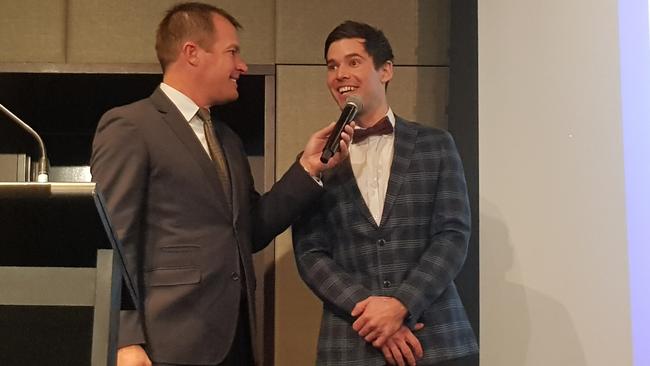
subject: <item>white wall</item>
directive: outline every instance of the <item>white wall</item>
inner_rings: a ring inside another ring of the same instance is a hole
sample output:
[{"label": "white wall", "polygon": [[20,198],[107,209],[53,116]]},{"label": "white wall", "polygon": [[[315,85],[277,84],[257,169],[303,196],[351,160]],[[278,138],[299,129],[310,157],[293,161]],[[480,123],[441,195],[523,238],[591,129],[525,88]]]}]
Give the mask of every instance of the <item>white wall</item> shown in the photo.
[{"label": "white wall", "polygon": [[481,366],[562,365],[632,365],[625,213],[625,191],[619,83],[617,0],[486,0],[478,2],[479,40],[479,111],[481,290]]}]

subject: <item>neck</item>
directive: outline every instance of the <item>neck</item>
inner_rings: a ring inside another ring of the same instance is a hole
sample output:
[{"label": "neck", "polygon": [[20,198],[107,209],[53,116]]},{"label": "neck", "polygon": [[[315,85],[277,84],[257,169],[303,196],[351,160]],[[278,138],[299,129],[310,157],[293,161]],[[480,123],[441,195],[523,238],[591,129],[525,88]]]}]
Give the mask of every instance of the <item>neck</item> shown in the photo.
[{"label": "neck", "polygon": [[388,112],[388,106],[389,105],[385,104],[380,107],[372,110],[362,114],[362,115],[355,119],[357,125],[363,128],[367,128],[371,127],[381,120]]},{"label": "neck", "polygon": [[201,108],[209,108],[210,106],[208,102],[201,97],[200,93],[189,85],[193,85],[191,81],[181,76],[174,73],[166,73],[163,77],[163,82],[168,85],[179,91],[192,100],[195,104]]}]

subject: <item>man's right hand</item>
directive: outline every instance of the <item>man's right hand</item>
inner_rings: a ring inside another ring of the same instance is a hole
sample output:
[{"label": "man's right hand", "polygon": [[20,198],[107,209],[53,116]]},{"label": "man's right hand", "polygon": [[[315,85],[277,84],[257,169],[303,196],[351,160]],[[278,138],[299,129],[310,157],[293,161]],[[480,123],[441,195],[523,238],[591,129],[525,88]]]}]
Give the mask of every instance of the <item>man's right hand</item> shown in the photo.
[{"label": "man's right hand", "polygon": [[331,124],[313,134],[309,139],[299,162],[303,167],[312,176],[319,176],[323,170],[332,168],[347,158],[349,151],[348,151],[354,132],[355,123],[353,122],[345,126],[343,133],[341,135],[340,148],[338,152],[329,160],[328,164],[324,164],[319,160],[330,134],[334,131],[335,124],[333,121]]},{"label": "man's right hand", "polygon": [[[408,327],[402,325],[398,331],[390,337],[381,348],[381,350],[384,355],[386,362],[391,365],[406,366],[404,365],[416,366],[416,362],[423,357],[423,350],[419,341]],[[418,323],[415,327],[415,331],[422,329],[424,324]]]},{"label": "man's right hand", "polygon": [[130,345],[118,349],[117,356],[117,366],[152,366],[151,362],[143,348],[139,345]]}]

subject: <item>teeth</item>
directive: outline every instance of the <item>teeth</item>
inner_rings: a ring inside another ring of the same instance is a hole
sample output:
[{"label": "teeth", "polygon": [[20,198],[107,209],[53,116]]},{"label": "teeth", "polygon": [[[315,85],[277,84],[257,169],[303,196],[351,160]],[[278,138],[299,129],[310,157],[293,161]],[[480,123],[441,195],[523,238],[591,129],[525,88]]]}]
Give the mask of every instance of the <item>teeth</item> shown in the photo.
[{"label": "teeth", "polygon": [[342,94],[348,92],[355,90],[357,88],[350,86],[343,86],[338,89],[338,92]]}]

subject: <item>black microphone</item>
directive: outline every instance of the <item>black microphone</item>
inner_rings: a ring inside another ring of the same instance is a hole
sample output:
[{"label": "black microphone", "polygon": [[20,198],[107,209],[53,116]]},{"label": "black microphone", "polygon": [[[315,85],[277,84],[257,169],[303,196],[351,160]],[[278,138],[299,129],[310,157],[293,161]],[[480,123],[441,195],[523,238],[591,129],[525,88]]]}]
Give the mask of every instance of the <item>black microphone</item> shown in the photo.
[{"label": "black microphone", "polygon": [[34,137],[39,145],[41,153],[41,156],[38,162],[38,171],[37,182],[42,183],[48,183],[48,174],[49,172],[48,163],[45,146],[41,138],[31,127],[21,120],[10,111],[1,104],[0,105],[0,110],[21,127]]},{"label": "black microphone", "polygon": [[346,125],[349,124],[362,109],[363,105],[360,96],[352,95],[346,99],[346,103],[336,124],[333,131],[330,135],[322,152],[320,159],[322,163],[326,164],[339,149],[340,137]]}]

